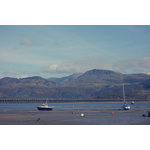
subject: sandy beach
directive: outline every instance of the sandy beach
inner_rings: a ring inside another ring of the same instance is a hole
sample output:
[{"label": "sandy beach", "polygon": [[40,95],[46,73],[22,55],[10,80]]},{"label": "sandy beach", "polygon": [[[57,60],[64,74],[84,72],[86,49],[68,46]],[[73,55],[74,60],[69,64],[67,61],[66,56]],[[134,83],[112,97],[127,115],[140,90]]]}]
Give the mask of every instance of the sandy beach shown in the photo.
[{"label": "sandy beach", "polygon": [[[113,111],[111,110],[91,111],[84,111],[80,110],[80,112],[68,111],[47,111],[41,112],[37,111],[15,110],[10,110],[4,111],[6,110],[1,110],[0,113],[0,125],[150,125],[150,117],[146,116],[147,117],[143,117],[142,114],[146,114],[146,111],[140,110],[135,110],[125,111],[117,110]],[[85,117],[81,117],[80,115],[81,113],[85,113]]]}]

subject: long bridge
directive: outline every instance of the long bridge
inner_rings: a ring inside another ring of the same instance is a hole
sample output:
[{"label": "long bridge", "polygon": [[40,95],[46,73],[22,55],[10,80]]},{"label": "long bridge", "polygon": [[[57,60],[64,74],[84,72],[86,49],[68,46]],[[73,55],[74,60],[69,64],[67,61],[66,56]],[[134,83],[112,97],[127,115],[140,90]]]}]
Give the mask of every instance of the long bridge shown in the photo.
[{"label": "long bridge", "polygon": [[[67,99],[55,98],[1,98],[0,96],[0,103],[8,104],[17,103],[46,103],[44,102],[51,103],[65,103],[80,102],[121,102],[124,100],[120,99],[91,99],[87,98],[81,99],[77,99],[67,98],[69,99],[65,98]],[[150,100],[138,99],[134,99],[134,100],[134,101],[145,102],[150,102]],[[127,101],[132,101],[133,99],[128,99]]]}]

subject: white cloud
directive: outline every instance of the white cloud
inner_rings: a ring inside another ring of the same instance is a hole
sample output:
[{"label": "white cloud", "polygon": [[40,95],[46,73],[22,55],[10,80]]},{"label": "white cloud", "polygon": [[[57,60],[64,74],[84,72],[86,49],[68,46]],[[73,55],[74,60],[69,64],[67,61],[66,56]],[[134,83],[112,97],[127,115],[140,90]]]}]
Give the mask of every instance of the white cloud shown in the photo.
[{"label": "white cloud", "polygon": [[30,77],[27,75],[21,75],[16,77],[19,79]]},{"label": "white cloud", "polygon": [[13,70],[7,70],[9,71],[5,71],[0,73],[2,77],[3,76],[12,76],[16,74],[17,73]]},{"label": "white cloud", "polygon": [[49,66],[49,69],[52,70],[56,70],[58,66],[56,65],[58,64],[53,64]]},{"label": "white cloud", "polygon": [[[45,61],[44,63],[39,60],[39,62],[37,62],[42,64],[38,67],[40,68],[40,66],[44,66],[45,65],[42,69],[36,72],[16,72],[12,70],[5,71],[0,73],[0,77],[10,76],[11,77],[23,78],[39,74],[39,75],[46,76],[51,73],[54,76],[60,76],[71,74],[77,72],[84,72],[88,70],[95,69],[102,69],[111,70],[124,73],[145,73],[150,74],[150,57],[143,57],[145,58],[137,59],[132,59],[124,60],[113,63],[109,63],[104,60],[96,59],[82,59],[74,60],[62,63],[52,63]],[[23,59],[22,61],[24,62],[25,60]],[[49,64],[47,66],[44,64]],[[31,61],[27,62],[30,63],[30,62]]]},{"label": "white cloud", "polygon": [[124,60],[113,63],[109,63],[104,60],[94,59],[88,59],[76,60],[67,62],[60,64],[52,64],[48,66],[43,69],[44,72],[53,73],[59,73],[57,74],[66,73],[84,72],[91,69],[102,69],[111,70],[124,73],[146,73],[150,72],[150,57],[143,57],[145,58],[137,59],[132,59]]},{"label": "white cloud", "polygon": [[32,72],[34,71],[20,71],[12,70],[9,70],[5,71],[1,71],[0,74],[0,78],[7,77],[11,77],[20,79],[18,78],[25,78],[33,76],[38,76],[40,72],[38,71],[34,72],[36,71]]},{"label": "white cloud", "polygon": [[71,73],[80,72],[84,72],[91,69],[104,69],[113,70],[113,66],[112,68],[111,64],[107,64],[106,62],[102,60],[90,59],[85,59],[81,60],[78,60],[70,61],[60,64],[52,64],[44,68],[43,69],[44,72],[53,73]]},{"label": "white cloud", "polygon": [[0,74],[0,78],[7,77],[16,77],[17,74],[16,71],[12,70],[8,70],[6,71],[1,71]]},{"label": "white cloud", "polygon": [[144,73],[146,73],[150,71],[150,57],[146,57],[138,59],[133,59],[123,60],[118,62],[114,64],[118,70],[122,71],[123,72],[132,72],[139,73],[137,72],[141,73],[139,72]]},{"label": "white cloud", "polygon": [[70,66],[66,64],[67,65],[63,64],[60,65],[52,64],[48,66],[43,68],[42,71],[49,73],[59,73],[57,74],[66,73],[71,73],[76,72],[75,68],[71,67]]}]

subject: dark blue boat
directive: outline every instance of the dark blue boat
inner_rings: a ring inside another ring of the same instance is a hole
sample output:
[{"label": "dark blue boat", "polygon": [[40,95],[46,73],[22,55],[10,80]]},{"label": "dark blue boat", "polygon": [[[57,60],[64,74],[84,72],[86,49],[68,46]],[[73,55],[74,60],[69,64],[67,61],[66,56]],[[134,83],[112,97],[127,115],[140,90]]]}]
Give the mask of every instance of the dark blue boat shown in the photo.
[{"label": "dark blue boat", "polygon": [[42,104],[42,105],[37,107],[38,110],[46,111],[50,111],[54,109],[54,106],[48,106],[48,104]]}]

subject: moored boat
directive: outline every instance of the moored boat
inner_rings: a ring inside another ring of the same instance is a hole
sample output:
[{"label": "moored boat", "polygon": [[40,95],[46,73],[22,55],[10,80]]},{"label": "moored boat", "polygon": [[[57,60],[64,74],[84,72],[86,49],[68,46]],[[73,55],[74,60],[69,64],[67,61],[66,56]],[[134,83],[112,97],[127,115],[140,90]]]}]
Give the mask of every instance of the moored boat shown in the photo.
[{"label": "moored boat", "polygon": [[124,82],[123,84],[123,98],[124,102],[123,106],[122,106],[124,110],[130,110],[130,104],[129,106],[126,102],[125,95]]},{"label": "moored boat", "polygon": [[136,102],[132,101],[131,104],[134,104]]},{"label": "moored boat", "polygon": [[123,109],[126,110],[130,110],[130,105],[128,105],[125,103],[124,102]]},{"label": "moored boat", "polygon": [[48,104],[42,104],[42,105],[37,107],[38,110],[46,111],[50,111],[54,109],[54,106],[48,106]]}]

